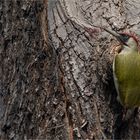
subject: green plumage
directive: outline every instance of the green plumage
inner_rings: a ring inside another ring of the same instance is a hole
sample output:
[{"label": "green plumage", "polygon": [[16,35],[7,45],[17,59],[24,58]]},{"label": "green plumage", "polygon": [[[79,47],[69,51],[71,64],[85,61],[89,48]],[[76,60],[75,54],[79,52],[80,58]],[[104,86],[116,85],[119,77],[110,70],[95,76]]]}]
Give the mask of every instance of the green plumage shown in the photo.
[{"label": "green plumage", "polygon": [[114,74],[115,78],[114,79],[115,85],[117,89],[119,96],[121,104],[124,106],[132,108],[132,107],[136,107],[140,106],[140,54],[137,52],[131,51],[133,52],[125,53],[121,53],[117,55],[116,56],[114,62]]}]

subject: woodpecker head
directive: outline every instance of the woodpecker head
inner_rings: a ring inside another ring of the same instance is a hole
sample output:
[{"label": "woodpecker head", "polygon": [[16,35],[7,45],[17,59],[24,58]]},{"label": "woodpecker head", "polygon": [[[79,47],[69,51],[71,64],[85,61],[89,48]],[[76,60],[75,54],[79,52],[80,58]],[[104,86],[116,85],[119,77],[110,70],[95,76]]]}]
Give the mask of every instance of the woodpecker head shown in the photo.
[{"label": "woodpecker head", "polygon": [[132,33],[117,33],[113,31],[107,30],[109,29],[103,29],[106,31],[116,37],[118,41],[122,44],[122,49],[126,49],[134,51],[139,51],[139,49],[138,46],[139,48],[138,40],[134,34]]}]

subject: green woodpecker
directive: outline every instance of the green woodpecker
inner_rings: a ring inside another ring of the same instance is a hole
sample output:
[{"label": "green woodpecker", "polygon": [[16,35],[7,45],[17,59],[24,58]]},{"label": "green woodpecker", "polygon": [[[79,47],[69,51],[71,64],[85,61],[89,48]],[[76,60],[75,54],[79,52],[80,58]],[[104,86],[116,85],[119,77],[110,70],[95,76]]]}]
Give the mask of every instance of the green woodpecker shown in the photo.
[{"label": "green woodpecker", "polygon": [[115,85],[118,95],[118,99],[123,106],[127,108],[131,108],[138,107],[140,106],[140,57],[138,41],[136,37],[133,34],[129,33],[118,33],[104,29],[108,32],[117,38],[121,45],[120,49],[116,55],[115,54],[113,65],[113,76]]}]

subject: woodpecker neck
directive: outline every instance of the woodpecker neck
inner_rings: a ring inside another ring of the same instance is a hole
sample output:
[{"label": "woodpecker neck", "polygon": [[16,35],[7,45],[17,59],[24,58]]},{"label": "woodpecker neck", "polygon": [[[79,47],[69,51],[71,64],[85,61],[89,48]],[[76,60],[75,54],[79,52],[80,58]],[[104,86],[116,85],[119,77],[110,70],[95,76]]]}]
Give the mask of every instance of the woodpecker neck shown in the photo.
[{"label": "woodpecker neck", "polygon": [[135,48],[131,48],[128,46],[123,45],[123,48],[121,52],[120,53],[120,54],[129,53],[137,53],[139,51]]}]

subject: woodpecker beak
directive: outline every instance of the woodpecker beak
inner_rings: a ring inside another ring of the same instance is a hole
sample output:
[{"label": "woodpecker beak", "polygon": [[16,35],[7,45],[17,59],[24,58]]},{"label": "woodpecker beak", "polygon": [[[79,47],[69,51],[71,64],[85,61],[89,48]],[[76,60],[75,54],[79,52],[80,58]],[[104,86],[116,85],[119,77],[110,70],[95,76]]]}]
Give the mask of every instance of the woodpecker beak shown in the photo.
[{"label": "woodpecker beak", "polygon": [[109,33],[115,37],[116,37],[117,40],[122,43],[125,44],[123,36],[118,33],[117,33],[114,31],[108,30],[110,29],[103,28],[105,31]]}]

